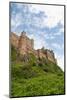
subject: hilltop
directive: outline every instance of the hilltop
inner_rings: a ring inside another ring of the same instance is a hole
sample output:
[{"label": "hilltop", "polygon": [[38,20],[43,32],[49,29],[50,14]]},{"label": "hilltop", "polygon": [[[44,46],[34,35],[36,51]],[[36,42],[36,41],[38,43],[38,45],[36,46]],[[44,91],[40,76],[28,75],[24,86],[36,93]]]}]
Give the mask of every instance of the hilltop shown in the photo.
[{"label": "hilltop", "polygon": [[[18,36],[17,37],[14,33],[13,36],[12,34],[13,38],[11,42],[11,82],[12,80],[11,85],[11,97],[29,96],[51,95],[59,94],[63,94],[65,93],[64,86],[64,73],[61,69],[57,64],[55,61],[54,53],[51,50],[49,54],[52,54],[52,56],[46,58],[46,57],[42,55],[42,54],[47,50],[42,48],[42,50],[38,51],[38,53],[39,54],[35,55],[36,50],[35,52],[33,45],[34,47],[34,43],[33,39],[32,42],[33,46],[32,46],[30,41],[24,43],[30,43],[30,47],[32,48],[26,48],[26,45],[22,44],[22,40],[21,42]],[[19,48],[18,46],[18,39],[20,43]],[[49,58],[53,58],[54,60],[49,59]],[[24,33],[24,38],[26,36]],[[23,36],[23,34],[20,36],[20,37]],[[14,38],[14,35],[16,36]],[[21,50],[21,46],[22,48]],[[23,49],[23,53],[22,50]],[[24,50],[23,48],[24,47]]]}]

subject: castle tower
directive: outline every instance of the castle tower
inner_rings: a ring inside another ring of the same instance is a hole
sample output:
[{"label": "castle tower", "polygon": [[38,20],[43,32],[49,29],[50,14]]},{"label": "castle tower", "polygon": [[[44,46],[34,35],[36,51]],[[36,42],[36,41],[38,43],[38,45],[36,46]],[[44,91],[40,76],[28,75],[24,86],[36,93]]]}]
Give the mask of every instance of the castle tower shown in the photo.
[{"label": "castle tower", "polygon": [[26,32],[22,31],[24,32],[21,32],[21,34],[19,38],[18,48],[21,55],[22,54],[26,54]]},{"label": "castle tower", "polygon": [[21,34],[21,37],[20,35],[19,40],[18,47],[20,54],[25,54],[33,52],[34,42],[34,40],[33,39],[29,39],[26,35],[26,32],[23,31]]},{"label": "castle tower", "polygon": [[31,44],[32,50],[34,47],[34,41],[35,40],[31,39]]},{"label": "castle tower", "polygon": [[26,32],[22,31],[24,32],[21,32],[21,36],[20,37],[26,36]]}]

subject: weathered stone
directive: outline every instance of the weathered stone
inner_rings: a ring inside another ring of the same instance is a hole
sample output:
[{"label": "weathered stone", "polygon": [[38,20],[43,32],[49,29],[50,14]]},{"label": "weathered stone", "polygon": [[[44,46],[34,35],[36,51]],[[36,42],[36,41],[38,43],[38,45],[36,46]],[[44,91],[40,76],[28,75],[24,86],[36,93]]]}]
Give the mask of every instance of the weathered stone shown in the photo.
[{"label": "weathered stone", "polygon": [[14,33],[11,33],[10,40],[12,45],[16,48],[17,48],[19,53],[24,56],[24,60],[26,61],[29,59],[25,56],[29,53],[33,53],[36,57],[37,58],[44,58],[50,60],[52,62],[57,64],[57,60],[55,58],[54,54],[52,50],[44,49],[44,47],[41,49],[35,50],[34,47],[34,40],[33,39],[29,39],[26,35],[26,32],[23,31],[20,36],[18,36]]}]

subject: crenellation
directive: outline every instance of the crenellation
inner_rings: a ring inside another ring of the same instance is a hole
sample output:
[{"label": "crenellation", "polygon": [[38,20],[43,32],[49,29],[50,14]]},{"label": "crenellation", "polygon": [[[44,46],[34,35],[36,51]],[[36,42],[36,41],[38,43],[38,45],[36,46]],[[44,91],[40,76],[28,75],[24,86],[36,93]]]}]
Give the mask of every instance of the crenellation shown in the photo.
[{"label": "crenellation", "polygon": [[57,63],[55,61],[55,57],[53,51],[47,50],[46,49],[47,59],[49,59],[51,61]]}]

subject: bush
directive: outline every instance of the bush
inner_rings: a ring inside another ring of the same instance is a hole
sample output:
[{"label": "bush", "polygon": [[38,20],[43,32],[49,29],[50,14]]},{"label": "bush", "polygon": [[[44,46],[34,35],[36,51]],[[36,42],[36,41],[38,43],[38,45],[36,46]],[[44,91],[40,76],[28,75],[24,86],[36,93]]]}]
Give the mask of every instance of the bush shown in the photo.
[{"label": "bush", "polygon": [[12,68],[12,72],[11,70],[13,79],[14,77],[17,78],[15,77],[20,78],[27,78],[25,79],[37,76],[37,73],[36,72],[32,70],[32,66],[31,65],[27,63],[27,64],[21,66],[19,65],[18,67],[14,66]]},{"label": "bush", "polygon": [[11,45],[11,60],[14,61],[17,59],[17,52],[15,48]]}]

